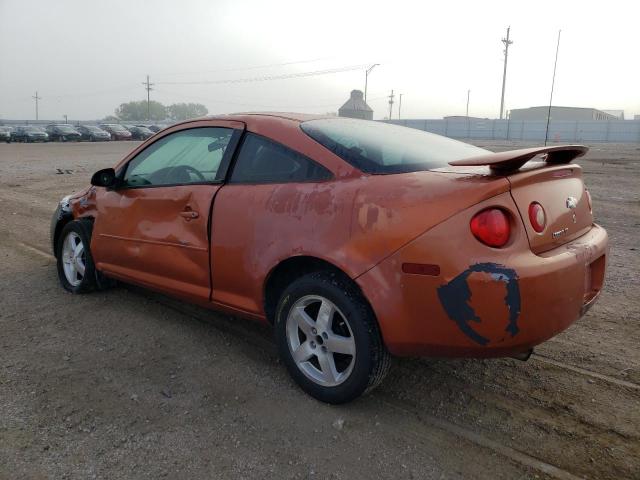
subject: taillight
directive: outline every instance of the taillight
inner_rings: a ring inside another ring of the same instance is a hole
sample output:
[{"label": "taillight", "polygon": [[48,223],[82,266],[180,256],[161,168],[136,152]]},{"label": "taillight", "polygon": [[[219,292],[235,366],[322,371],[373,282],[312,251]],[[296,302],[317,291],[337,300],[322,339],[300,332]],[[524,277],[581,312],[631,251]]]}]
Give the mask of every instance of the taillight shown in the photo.
[{"label": "taillight", "polygon": [[544,229],[546,225],[546,216],[543,208],[540,204],[536,202],[532,202],[529,206],[528,214],[530,222],[533,228],[537,233],[541,233]]},{"label": "taillight", "polygon": [[590,213],[593,213],[592,208],[592,199],[590,194],[588,190],[585,190],[587,200]]},{"label": "taillight", "polygon": [[478,240],[487,245],[493,247],[502,247],[508,242],[510,235],[510,229],[509,218],[505,212],[497,208],[490,208],[480,212],[473,217],[470,223],[470,228],[473,234]]}]

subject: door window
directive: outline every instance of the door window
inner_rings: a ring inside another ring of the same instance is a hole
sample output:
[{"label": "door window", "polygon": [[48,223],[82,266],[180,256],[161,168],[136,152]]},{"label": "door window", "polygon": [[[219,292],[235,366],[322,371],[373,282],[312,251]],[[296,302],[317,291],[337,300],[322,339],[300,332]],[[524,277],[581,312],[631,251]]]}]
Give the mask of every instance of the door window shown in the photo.
[{"label": "door window", "polygon": [[240,150],[229,183],[275,183],[298,182],[315,182],[327,180],[332,177],[331,172],[312,160],[280,144],[255,134],[247,133]]},{"label": "door window", "polygon": [[180,131],[166,136],[155,142],[140,153],[129,162],[124,177],[124,186],[129,187],[140,187],[166,185],[175,185],[209,183],[221,180],[218,176],[222,160],[233,133],[233,129],[218,127],[206,127]]}]

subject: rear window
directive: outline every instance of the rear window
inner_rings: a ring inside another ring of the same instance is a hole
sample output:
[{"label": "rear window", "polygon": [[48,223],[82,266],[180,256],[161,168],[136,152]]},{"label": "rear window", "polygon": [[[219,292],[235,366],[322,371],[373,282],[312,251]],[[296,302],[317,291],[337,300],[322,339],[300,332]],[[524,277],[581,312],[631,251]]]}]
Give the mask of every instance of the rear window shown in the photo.
[{"label": "rear window", "polygon": [[404,173],[446,167],[449,161],[478,156],[488,153],[488,151],[468,144],[438,135],[415,129],[380,122],[341,118],[330,119],[310,120],[301,124],[301,129],[312,138],[353,166],[367,173],[378,174]]}]

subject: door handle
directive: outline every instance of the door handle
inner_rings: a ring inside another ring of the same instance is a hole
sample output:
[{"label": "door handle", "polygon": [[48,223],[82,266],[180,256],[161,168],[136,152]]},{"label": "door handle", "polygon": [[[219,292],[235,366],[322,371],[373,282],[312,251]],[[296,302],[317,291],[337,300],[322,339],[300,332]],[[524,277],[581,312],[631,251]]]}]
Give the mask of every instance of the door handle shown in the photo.
[{"label": "door handle", "polygon": [[187,210],[180,212],[180,216],[181,216],[186,219],[184,220],[190,221],[190,220],[198,218],[199,216],[198,212],[188,209]]}]

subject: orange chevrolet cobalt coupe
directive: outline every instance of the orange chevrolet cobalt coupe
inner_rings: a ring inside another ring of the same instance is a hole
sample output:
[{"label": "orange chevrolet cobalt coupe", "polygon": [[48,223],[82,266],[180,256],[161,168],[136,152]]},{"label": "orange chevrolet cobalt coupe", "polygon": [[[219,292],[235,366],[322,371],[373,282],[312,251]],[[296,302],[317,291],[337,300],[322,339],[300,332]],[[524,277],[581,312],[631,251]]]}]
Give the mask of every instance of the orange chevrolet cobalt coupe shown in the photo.
[{"label": "orange chevrolet cobalt coupe", "polygon": [[607,233],[593,222],[591,199],[583,184],[580,166],[570,163],[588,150],[578,145],[535,148],[495,153],[430,133],[379,122],[288,114],[242,114],[186,121],[157,133],[113,167],[94,173],[89,189],[62,199],[53,218],[51,230],[59,277],[64,288],[76,294],[107,287],[115,280],[137,284],[195,303],[272,324],[281,356],[291,375],[304,391],[324,402],[345,403],[376,386],[386,374],[391,356],[486,357],[510,356],[525,359],[535,346],[564,330],[586,312],[602,290],[607,254]]}]

